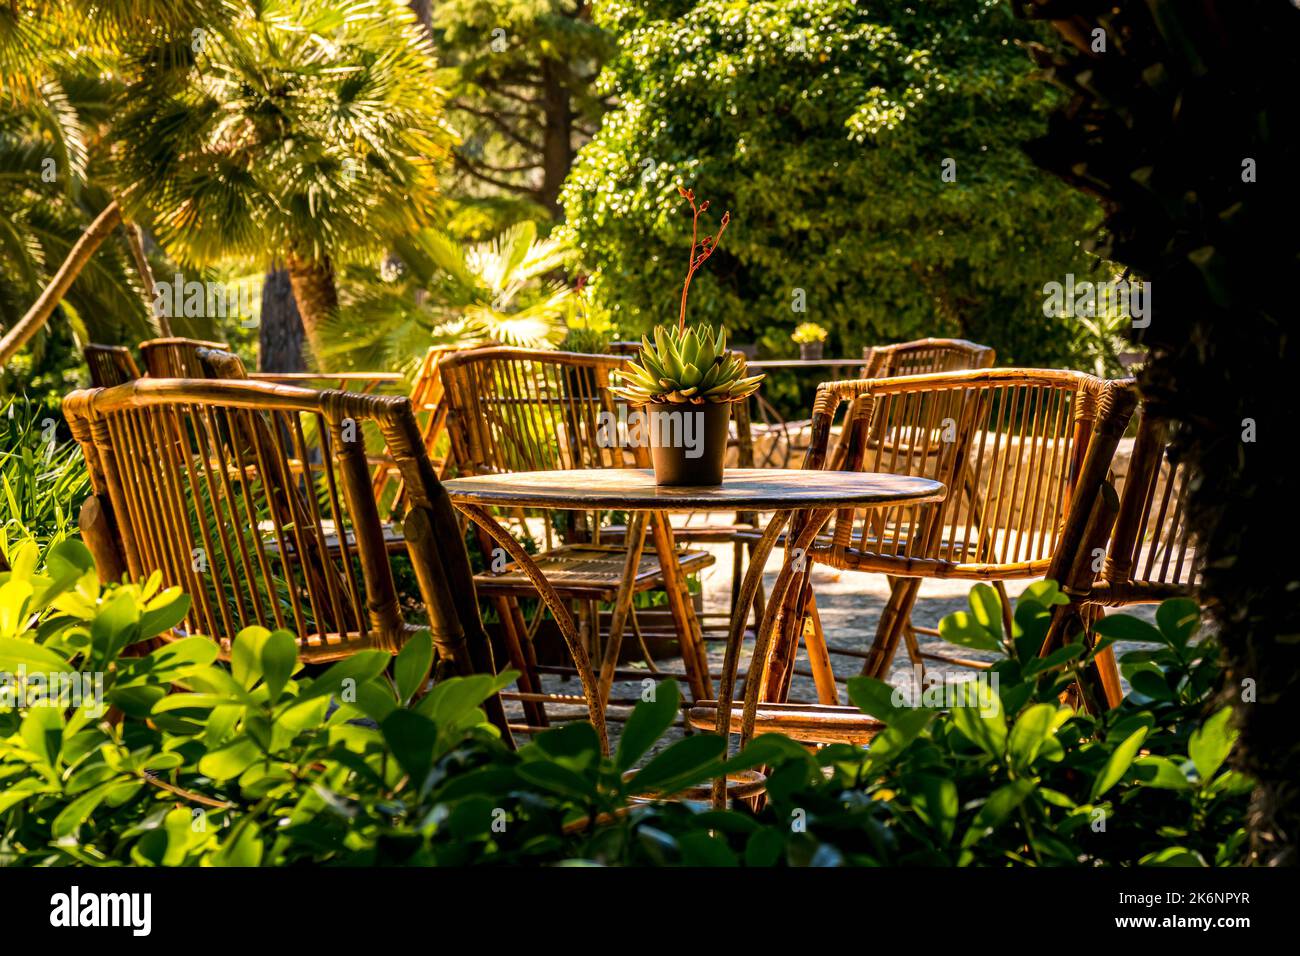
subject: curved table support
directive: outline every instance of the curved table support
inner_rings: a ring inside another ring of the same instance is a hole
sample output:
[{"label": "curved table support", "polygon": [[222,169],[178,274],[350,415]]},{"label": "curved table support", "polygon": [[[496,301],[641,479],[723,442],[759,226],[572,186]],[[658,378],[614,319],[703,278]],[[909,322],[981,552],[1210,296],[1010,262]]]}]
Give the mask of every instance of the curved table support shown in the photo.
[{"label": "curved table support", "polygon": [[[767,560],[790,516],[790,512],[777,512],[769,522],[760,538],[753,546],[745,576],[733,608],[720,683],[716,731],[729,742],[729,729],[742,641],[750,609],[762,580]],[[712,793],[713,805],[718,808],[724,808],[727,797],[723,778],[714,781]],[[729,745],[724,751],[724,758],[729,750]]]},{"label": "curved table support", "polygon": [[458,502],[457,507],[506,551],[538,590],[540,596],[553,615],[562,633],[578,674],[588,704],[590,720],[597,732],[603,756],[609,754],[608,732],[597,681],[588,654],[579,637],[570,613],[557,593],[525,550],[480,506]]},{"label": "curved table support", "polygon": [[[773,586],[764,617],[756,638],[747,681],[742,718],[740,744],[742,748],[752,739],[759,700],[764,683],[764,675],[771,650],[773,631],[784,609],[785,599],[795,575],[802,572],[788,556],[807,553],[809,547],[833,513],[834,509],[819,509],[808,512],[808,519],[801,527],[795,539],[787,545],[787,557]],[[720,717],[723,706],[727,708],[726,723],[719,723],[722,728],[730,725],[730,702],[719,699]]]}]

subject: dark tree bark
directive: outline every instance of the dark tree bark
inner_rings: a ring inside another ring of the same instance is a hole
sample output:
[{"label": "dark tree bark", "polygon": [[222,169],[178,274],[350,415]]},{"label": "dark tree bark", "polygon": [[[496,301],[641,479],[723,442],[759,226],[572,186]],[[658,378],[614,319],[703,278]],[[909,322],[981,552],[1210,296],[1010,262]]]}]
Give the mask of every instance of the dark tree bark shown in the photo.
[{"label": "dark tree bark", "polygon": [[297,372],[306,370],[303,352],[305,332],[286,270],[277,270],[267,273],[263,288],[259,334],[258,369],[265,372]]},{"label": "dark tree bark", "polygon": [[558,219],[563,217],[559,204],[559,195],[574,160],[573,136],[574,116],[570,95],[559,77],[556,64],[548,60],[542,65],[542,107],[544,115],[542,166],[543,180],[538,196],[539,200]]},{"label": "dark tree bark", "polygon": [[425,29],[426,31],[431,33],[432,27],[432,4],[431,0],[409,0],[409,6]]},{"label": "dark tree bark", "polygon": [[1187,511],[1203,566],[1202,600],[1210,610],[1227,658],[1223,699],[1232,705],[1241,734],[1235,764],[1258,780],[1249,821],[1253,861],[1267,865],[1296,864],[1300,830],[1300,636],[1300,568],[1285,550],[1300,534],[1300,510],[1295,503],[1295,421],[1300,420],[1294,286],[1300,196],[1292,180],[1300,158],[1291,63],[1300,41],[1300,13],[1289,0],[1206,0],[1193,4],[1150,4],[1136,0],[1019,0],[1026,13],[1052,20],[1067,45],[1035,55],[1050,77],[1073,94],[1071,103],[1052,117],[1048,135],[1029,146],[1037,163],[1100,200],[1106,212],[1106,239],[1098,251],[1150,282],[1154,296],[1148,324],[1133,337],[1151,353],[1138,381],[1148,408],[1175,423],[1174,453],[1187,461],[1194,476]]}]

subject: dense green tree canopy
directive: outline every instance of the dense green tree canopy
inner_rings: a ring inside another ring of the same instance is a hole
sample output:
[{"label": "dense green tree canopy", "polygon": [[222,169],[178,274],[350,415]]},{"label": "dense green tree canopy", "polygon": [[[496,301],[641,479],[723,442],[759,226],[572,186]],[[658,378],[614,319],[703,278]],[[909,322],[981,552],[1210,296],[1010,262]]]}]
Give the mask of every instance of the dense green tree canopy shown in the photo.
[{"label": "dense green tree canopy", "polygon": [[690,218],[676,195],[679,182],[712,200],[712,216],[729,209],[734,220],[718,254],[692,284],[691,317],[727,321],[738,340],[762,339],[769,349],[793,350],[788,335],[799,321],[816,321],[832,330],[829,353],[854,354],[863,344],[924,335],[957,334],[995,344],[1005,362],[1064,362],[1072,327],[1043,315],[1043,283],[1097,267],[1080,242],[1095,215],[1091,202],[1067,191],[1031,165],[1020,145],[1041,131],[1053,94],[1031,76],[1030,60],[1016,42],[1035,29],[989,0],[937,0],[919,5],[867,5],[846,0],[641,2],[600,5],[597,22],[616,35],[620,48],[601,81],[621,104],[580,154],[562,199],[587,264],[601,273],[593,288],[629,332],[673,317],[689,246]]}]

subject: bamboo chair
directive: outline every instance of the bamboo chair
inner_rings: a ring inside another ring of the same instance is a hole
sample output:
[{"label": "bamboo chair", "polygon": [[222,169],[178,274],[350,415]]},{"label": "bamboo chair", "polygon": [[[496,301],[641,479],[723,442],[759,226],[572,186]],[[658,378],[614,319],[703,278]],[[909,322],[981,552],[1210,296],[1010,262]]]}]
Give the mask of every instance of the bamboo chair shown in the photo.
[{"label": "bamboo chair", "polygon": [[[427,454],[440,478],[445,476],[451,463],[451,455],[438,456],[438,445],[446,431],[447,409],[444,400],[444,387],[439,369],[443,358],[455,353],[456,349],[444,347],[433,347],[428,350],[417,368],[412,384],[411,399],[414,411],[421,425],[421,436]],[[400,471],[382,456],[373,472],[373,489],[376,499],[381,502],[390,501],[390,511],[400,512],[404,498],[404,488]]]},{"label": "bamboo chair", "polygon": [[[80,513],[81,529],[104,581],[161,575],[164,586],[180,586],[192,599],[190,610],[166,638],[206,634],[228,655],[235,635],[250,625],[289,630],[297,638],[301,659],[312,664],[340,659],[365,648],[395,652],[426,621],[407,621],[399,600],[366,465],[362,423],[373,422],[393,450],[409,490],[406,542],[439,658],[439,674],[495,673],[490,647],[478,615],[473,579],[454,510],[425,455],[409,400],[241,381],[146,379],[116,387],[72,392],[63,403],[64,413],[88,463],[93,492]],[[499,700],[488,706],[494,721],[509,734]],[[335,549],[326,545],[329,528],[346,530]]]},{"label": "bamboo chair", "polygon": [[[1111,385],[1081,373],[1049,370],[997,369],[827,383],[819,387],[813,418],[813,440],[806,468],[821,468],[827,463],[830,430],[841,406],[849,406],[843,431],[846,469],[918,475],[942,481],[950,491],[942,503],[858,512],[850,508],[831,518],[830,532],[813,540],[800,581],[789,592],[767,661],[751,661],[744,708],[733,708],[729,732],[742,734],[742,741],[759,732],[780,732],[809,744],[868,743],[884,726],[855,708],[841,706],[830,654],[843,652],[865,661],[861,672],[884,679],[899,643],[905,637],[914,665],[930,658],[977,666],[981,663],[919,652],[909,617],[922,577],[1001,581],[1019,577],[1039,577],[1048,570],[1096,422],[1098,404]],[[868,654],[828,647],[813,604],[810,577],[815,562],[847,570],[882,572],[897,580]],[[819,702],[765,703],[786,699],[800,636],[807,650]],[[687,715],[694,728],[711,731],[717,727],[717,702],[700,700]]]},{"label": "bamboo chair", "polygon": [[[456,464],[461,474],[496,474],[521,471],[648,466],[648,449],[615,448],[600,440],[599,416],[603,412],[617,415],[618,405],[609,391],[610,380],[625,360],[615,356],[498,347],[458,352],[441,360],[449,432]],[[609,649],[617,647],[627,626],[642,638],[633,603],[634,595],[653,589],[665,591],[675,634],[680,639],[686,679],[695,699],[709,696],[708,668],[701,630],[690,606],[685,577],[714,562],[709,552],[678,550],[667,516],[634,514],[616,543],[606,540],[598,520],[576,512],[562,512],[575,522],[557,546],[547,515],[545,551],[536,557],[540,571],[566,601],[577,603],[585,642],[596,653],[605,640],[600,672],[600,697],[615,708],[609,719],[622,719],[633,701],[609,698],[613,680],[673,675],[621,670]],[[530,733],[550,725],[545,705],[581,703],[574,696],[543,693],[542,674],[572,674],[573,668],[538,664],[531,637],[541,619],[527,623],[520,609],[519,598],[535,596],[536,588],[513,562],[498,571],[484,571],[475,578],[480,595],[492,601],[502,623],[503,640],[512,666],[523,674],[518,691],[504,696],[522,703],[527,722],[513,729]],[[493,552],[492,542],[476,529],[485,555]],[[607,624],[601,622],[600,603],[612,605]],[[653,544],[644,545],[648,525]],[[581,488],[574,488],[575,500],[581,500]]]},{"label": "bamboo chair", "polygon": [[83,353],[89,370],[92,387],[110,387],[138,379],[142,375],[129,349],[123,346],[94,344],[84,346]]},{"label": "bamboo chair", "polygon": [[[1200,570],[1186,512],[1190,477],[1187,466],[1171,459],[1169,424],[1141,409],[1128,467],[1120,491],[1116,491],[1111,461],[1137,404],[1137,391],[1131,381],[1119,383],[1103,399],[1096,436],[1083,468],[1075,501],[1063,528],[1061,547],[1048,573],[1071,600],[1068,606],[1055,608],[1044,651],[1048,652],[1082,633],[1089,642],[1092,626],[1108,608],[1158,602],[1175,597],[1198,597]],[[1116,706],[1124,695],[1113,653],[1108,647],[1098,657],[1099,687],[1084,701],[1091,707]]]},{"label": "bamboo chair", "polygon": [[197,357],[198,350],[204,348],[229,352],[229,346],[223,343],[179,337],[168,337],[150,340],[140,343],[139,347],[147,374],[156,378],[203,378],[203,371]]},{"label": "bamboo chair", "polygon": [[927,338],[885,346],[870,346],[863,349],[863,358],[867,361],[861,377],[870,379],[946,372],[993,367],[997,356],[993,348],[961,339]]},{"label": "bamboo chair", "polygon": [[[837,702],[829,652],[862,658],[862,674],[884,678],[901,641],[917,667],[932,659],[963,666],[986,666],[977,660],[919,651],[916,633],[937,634],[934,629],[914,627],[909,619],[922,578],[992,581],[1005,598],[1004,580],[1042,576],[1049,568],[1096,420],[1098,399],[1110,385],[1094,377],[1064,370],[991,369],[824,384],[818,393],[810,468],[824,462],[828,430],[839,406],[848,404],[843,465],[846,469],[920,475],[942,481],[950,490],[943,504],[835,516],[830,533],[815,540],[808,558],[844,570],[878,571],[891,576],[892,589],[872,646],[867,653],[827,647],[811,599],[806,568],[803,586],[812,610],[805,636],[821,703]],[[773,666],[767,699],[789,687],[793,655]],[[790,651],[790,640],[777,645]]]},{"label": "bamboo chair", "polygon": [[[997,355],[993,348],[961,339],[927,338],[883,346],[868,346],[863,349],[864,364],[860,378],[871,379],[947,372],[993,367]],[[810,446],[795,441],[794,436],[811,430],[811,420],[781,422],[779,427],[786,433],[784,458],[778,466],[785,467],[796,452],[806,456]],[[837,445],[836,454],[832,456],[832,467],[838,469],[841,456]],[[775,409],[767,411],[767,417],[776,416]],[[766,464],[774,463],[770,452]]]}]

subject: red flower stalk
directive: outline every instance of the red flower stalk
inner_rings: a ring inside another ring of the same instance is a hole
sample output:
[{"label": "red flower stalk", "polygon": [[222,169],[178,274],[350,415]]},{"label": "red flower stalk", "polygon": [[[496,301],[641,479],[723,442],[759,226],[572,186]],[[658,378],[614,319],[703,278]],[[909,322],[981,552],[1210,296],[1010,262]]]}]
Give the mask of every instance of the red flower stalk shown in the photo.
[{"label": "red flower stalk", "polygon": [[715,251],[730,220],[730,211],[725,212],[720,221],[720,227],[715,235],[707,236],[701,241],[697,241],[699,217],[708,209],[710,204],[707,199],[697,207],[693,191],[678,186],[679,194],[689,202],[693,213],[692,234],[692,243],[687,275],[683,287],[679,317],[679,334],[684,333],[686,321],[685,317],[689,286],[693,275]]}]

